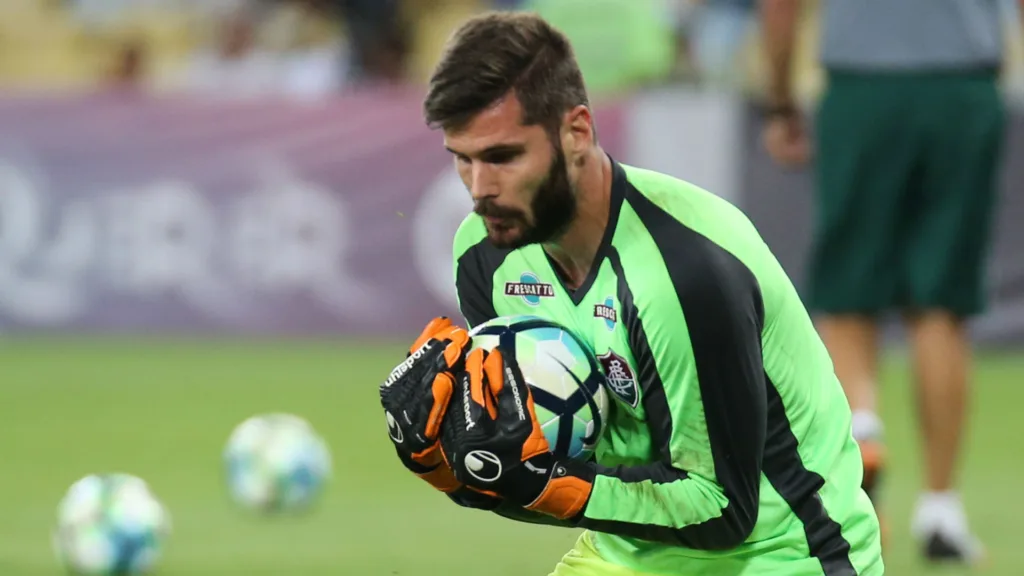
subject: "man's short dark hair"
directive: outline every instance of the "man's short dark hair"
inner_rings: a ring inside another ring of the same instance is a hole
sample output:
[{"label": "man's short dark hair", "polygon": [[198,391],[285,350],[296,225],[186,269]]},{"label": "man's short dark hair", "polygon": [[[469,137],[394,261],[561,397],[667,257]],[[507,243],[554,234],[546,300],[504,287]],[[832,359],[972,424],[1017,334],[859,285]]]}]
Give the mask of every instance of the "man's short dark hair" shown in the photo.
[{"label": "man's short dark hair", "polygon": [[552,134],[556,134],[564,113],[579,105],[589,105],[585,84],[570,43],[566,36],[534,13],[496,12],[474,17],[460,27],[450,39],[431,77],[423,108],[426,122],[432,128],[457,129],[464,126],[478,113],[512,92],[523,106],[523,125],[540,124]]}]

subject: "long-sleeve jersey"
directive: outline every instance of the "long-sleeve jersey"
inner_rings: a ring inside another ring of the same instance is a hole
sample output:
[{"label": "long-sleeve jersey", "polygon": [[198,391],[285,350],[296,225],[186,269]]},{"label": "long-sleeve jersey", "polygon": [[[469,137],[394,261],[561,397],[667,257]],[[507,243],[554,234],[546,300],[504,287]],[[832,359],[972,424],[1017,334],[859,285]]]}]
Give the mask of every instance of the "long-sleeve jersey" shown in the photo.
[{"label": "long-sleeve jersey", "polygon": [[[850,428],[851,413],[829,357],[792,283],[748,219],[729,202],[684,181],[613,161],[610,218],[592,270],[578,289],[569,290],[539,244],[511,251],[494,248],[487,240],[483,220],[472,214],[463,222],[454,240],[455,276],[460,307],[470,327],[498,316],[527,314],[543,316],[567,326],[587,342],[601,362],[614,403],[595,455],[596,480],[578,526],[591,530],[590,539],[605,560],[643,572],[686,575],[873,576],[883,573],[878,520],[861,486],[862,462]],[[505,510],[508,516],[529,521],[528,514]]]}]

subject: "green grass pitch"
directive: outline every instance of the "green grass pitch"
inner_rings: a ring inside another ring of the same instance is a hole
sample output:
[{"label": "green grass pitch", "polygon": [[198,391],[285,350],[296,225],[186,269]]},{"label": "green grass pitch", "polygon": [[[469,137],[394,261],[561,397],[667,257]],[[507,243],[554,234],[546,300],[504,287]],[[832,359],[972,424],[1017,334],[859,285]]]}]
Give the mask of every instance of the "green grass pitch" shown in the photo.
[{"label": "green grass pitch", "polygon": [[[576,538],[576,531],[518,524],[486,513],[458,508],[402,469],[388,441],[376,393],[377,384],[403,355],[403,344],[354,344],[346,342],[237,342],[203,341],[17,340],[0,340],[0,573],[4,576],[46,576],[60,574],[50,548],[49,534],[59,498],[73,480],[92,472],[123,471],[143,476],[166,503],[173,517],[174,533],[158,573],[165,576],[246,575],[478,576],[483,566],[489,576],[545,576]],[[1024,395],[1024,357],[994,356],[981,358],[963,478],[964,493],[975,527],[990,549],[991,566],[973,573],[1009,576],[1024,573],[1021,491],[1024,468],[1020,421]],[[285,410],[306,417],[325,435],[333,451],[336,475],[320,506],[304,517],[260,519],[237,510],[225,499],[219,453],[232,427],[252,413]],[[901,360],[888,362],[882,395],[892,461],[885,497],[893,535],[886,557],[889,575],[960,574],[958,570],[929,568],[918,561],[908,537],[908,518],[920,476],[912,411],[912,392]]]}]

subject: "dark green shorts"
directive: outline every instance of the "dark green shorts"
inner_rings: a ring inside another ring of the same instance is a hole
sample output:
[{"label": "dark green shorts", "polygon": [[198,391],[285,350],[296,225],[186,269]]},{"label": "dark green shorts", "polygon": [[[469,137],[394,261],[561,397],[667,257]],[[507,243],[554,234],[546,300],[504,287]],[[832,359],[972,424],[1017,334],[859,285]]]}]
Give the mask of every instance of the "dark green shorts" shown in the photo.
[{"label": "dark green shorts", "polygon": [[946,310],[963,317],[980,312],[984,306],[986,265],[993,208],[997,193],[1004,135],[1004,111],[994,72],[877,74],[831,71],[816,123],[818,152],[816,163],[817,205],[813,247],[809,267],[808,306],[816,312],[874,314],[890,310]]}]

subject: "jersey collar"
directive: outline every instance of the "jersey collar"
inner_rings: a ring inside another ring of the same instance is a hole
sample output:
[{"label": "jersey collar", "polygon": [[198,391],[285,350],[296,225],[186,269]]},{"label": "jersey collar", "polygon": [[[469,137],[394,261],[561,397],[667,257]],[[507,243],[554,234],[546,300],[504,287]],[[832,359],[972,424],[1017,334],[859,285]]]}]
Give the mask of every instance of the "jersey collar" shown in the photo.
[{"label": "jersey collar", "polygon": [[600,272],[600,268],[610,252],[622,204],[626,194],[628,183],[625,171],[622,167],[611,155],[607,155],[612,167],[612,180],[608,221],[603,234],[602,239],[588,273],[584,280],[578,289],[574,290],[567,288],[562,277],[558,272],[557,268],[544,251],[544,255],[553,274],[565,293],[568,294],[574,306],[578,306],[585,298]]}]

